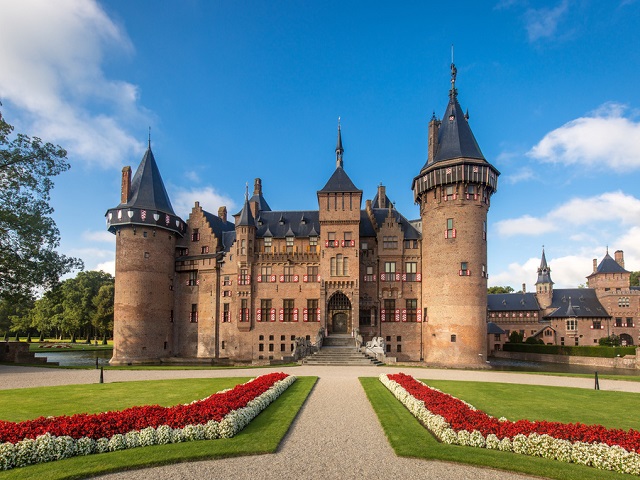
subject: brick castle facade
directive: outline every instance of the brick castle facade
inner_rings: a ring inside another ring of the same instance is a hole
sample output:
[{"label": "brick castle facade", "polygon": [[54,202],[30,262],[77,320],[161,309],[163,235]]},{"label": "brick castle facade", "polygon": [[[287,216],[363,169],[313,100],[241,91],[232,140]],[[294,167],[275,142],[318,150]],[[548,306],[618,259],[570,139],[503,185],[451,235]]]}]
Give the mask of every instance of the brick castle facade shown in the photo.
[{"label": "brick castle facade", "polygon": [[363,202],[362,191],[353,184],[344,167],[341,130],[338,126],[334,173],[317,193],[318,210],[273,211],[264,196],[261,180],[256,178],[252,195],[246,194],[242,210],[230,219],[225,206],[210,214],[197,201],[186,221],[175,215],[150,146],[132,179],[130,167],[123,169],[120,205],[107,211],[108,230],[116,235],[116,282],[114,326],[114,352],[111,364],[153,363],[172,358],[258,363],[290,357],[297,337],[314,340],[320,331],[325,335],[362,335],[365,341],[377,336],[386,339],[386,354],[399,360],[449,366],[479,366],[485,363],[487,351],[487,215],[499,172],[484,158],[457,98],[456,71],[452,64],[450,98],[443,119],[432,118],[429,124],[428,159],[411,183],[421,218],[410,221],[397,211],[380,184],[374,199]]}]

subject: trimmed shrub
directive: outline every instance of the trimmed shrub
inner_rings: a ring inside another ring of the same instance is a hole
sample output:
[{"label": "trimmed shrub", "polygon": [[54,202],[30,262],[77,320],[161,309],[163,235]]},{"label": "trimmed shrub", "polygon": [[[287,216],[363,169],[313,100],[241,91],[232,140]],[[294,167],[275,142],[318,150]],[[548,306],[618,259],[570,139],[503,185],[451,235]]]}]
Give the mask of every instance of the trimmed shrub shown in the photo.
[{"label": "trimmed shrub", "polygon": [[504,351],[529,353],[548,354],[574,356],[598,357],[605,358],[613,358],[617,356],[635,355],[636,350],[636,346],[618,347],[594,346],[571,346],[549,345],[541,345],[519,344],[505,343],[503,347]]}]

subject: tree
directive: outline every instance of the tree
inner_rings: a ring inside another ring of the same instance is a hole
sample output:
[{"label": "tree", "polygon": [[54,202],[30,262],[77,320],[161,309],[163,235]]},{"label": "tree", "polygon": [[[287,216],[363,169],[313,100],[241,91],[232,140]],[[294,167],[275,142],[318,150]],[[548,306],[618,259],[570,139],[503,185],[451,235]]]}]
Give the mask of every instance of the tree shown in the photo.
[{"label": "tree", "polygon": [[512,287],[508,286],[494,286],[488,288],[488,294],[498,294],[513,293],[514,289]]},{"label": "tree", "polygon": [[508,339],[508,343],[523,343],[523,335],[519,333],[520,332],[513,330],[510,334]]},{"label": "tree", "polygon": [[11,299],[32,297],[36,288],[48,289],[57,283],[61,276],[75,269],[81,269],[83,265],[81,260],[59,254],[55,249],[59,246],[60,234],[51,215],[53,210],[49,203],[53,177],[67,170],[70,166],[66,161],[66,151],[60,147],[44,142],[39,138],[21,134],[13,135],[14,128],[4,120],[0,111],[0,299]]},{"label": "tree", "polygon": [[640,282],[639,277],[640,275],[640,271],[632,271],[630,275],[630,286],[640,286]]},{"label": "tree", "polygon": [[99,289],[98,294],[91,300],[95,308],[95,312],[92,321],[92,323],[97,332],[100,332],[104,334],[108,331],[113,329],[114,309],[114,283],[103,284]]},{"label": "tree", "polygon": [[113,284],[114,280],[111,275],[102,271],[88,271],[86,272],[79,272],[75,278],[69,279],[63,282],[61,286],[64,323],[63,330],[73,335],[78,333],[82,330],[86,330],[91,327],[92,321],[95,317],[96,313],[96,307],[93,300],[98,294],[100,288],[104,285]]}]

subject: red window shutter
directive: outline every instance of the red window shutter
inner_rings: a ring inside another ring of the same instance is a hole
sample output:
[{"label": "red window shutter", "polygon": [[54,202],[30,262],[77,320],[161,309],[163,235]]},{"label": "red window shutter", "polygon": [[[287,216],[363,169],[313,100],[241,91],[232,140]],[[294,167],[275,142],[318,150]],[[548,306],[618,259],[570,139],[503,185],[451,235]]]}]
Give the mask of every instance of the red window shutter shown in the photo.
[{"label": "red window shutter", "polygon": [[303,308],[303,320],[304,322],[308,322],[308,310],[307,308]]},{"label": "red window shutter", "polygon": [[262,275],[258,275],[257,279],[257,283],[261,283],[262,281]]},{"label": "red window shutter", "polygon": [[276,320],[276,309],[274,308],[272,308],[270,314],[270,320],[271,322],[275,322]]},{"label": "red window shutter", "polygon": [[400,321],[400,309],[396,309],[395,312],[395,321],[398,322]]},{"label": "red window shutter", "polygon": [[272,275],[270,279],[271,283],[275,283],[276,281],[276,275]]},{"label": "red window shutter", "polygon": [[416,314],[417,322],[420,323],[422,322],[422,314],[421,310],[417,310],[417,316]]},{"label": "red window shutter", "polygon": [[279,312],[279,318],[280,322],[283,322],[284,320],[284,310],[282,307]]},{"label": "red window shutter", "polygon": [[422,277],[421,273],[417,273],[416,276],[416,281],[421,282]]},{"label": "red window shutter", "polygon": [[298,308],[294,308],[293,313],[293,320],[294,322],[298,322]]},{"label": "red window shutter", "polygon": [[459,276],[462,276],[463,275],[463,271],[461,270],[459,270]]},{"label": "red window shutter", "polygon": [[320,322],[321,320],[321,312],[319,307],[317,310],[317,321]]},{"label": "red window shutter", "polygon": [[345,242],[343,239],[341,242],[341,247],[345,247]]},{"label": "red window shutter", "polygon": [[293,277],[293,281],[295,282],[299,282],[299,275],[294,275]]},{"label": "red window shutter", "polygon": [[407,321],[407,311],[408,310],[404,309],[402,311],[402,321],[405,322]]},{"label": "red window shutter", "polygon": [[279,278],[279,282],[282,283],[284,282],[284,277],[285,279],[284,275],[280,275]]},{"label": "red window shutter", "polygon": [[452,232],[452,238],[456,238],[456,229],[453,229]]},{"label": "red window shutter", "polygon": [[385,309],[381,309],[381,322],[386,322],[386,311]]},{"label": "red window shutter", "polygon": [[325,240],[325,247],[329,247],[329,240]]},{"label": "red window shutter", "polygon": [[262,309],[258,308],[256,310],[256,320],[257,322],[261,322],[262,320],[262,315],[261,310]]},{"label": "red window shutter", "polygon": [[306,283],[308,282],[308,275],[303,275],[303,282]]},{"label": "red window shutter", "polygon": [[445,229],[444,232],[444,238],[447,239],[448,237],[448,230]]},{"label": "red window shutter", "polygon": [[469,276],[470,276],[470,270],[467,270],[467,271],[466,275]]}]

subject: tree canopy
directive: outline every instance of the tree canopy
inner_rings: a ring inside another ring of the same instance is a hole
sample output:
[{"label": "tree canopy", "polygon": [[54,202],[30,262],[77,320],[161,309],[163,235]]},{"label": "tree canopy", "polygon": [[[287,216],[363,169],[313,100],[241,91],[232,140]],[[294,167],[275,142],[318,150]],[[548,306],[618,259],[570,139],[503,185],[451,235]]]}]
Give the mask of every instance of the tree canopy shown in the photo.
[{"label": "tree canopy", "polygon": [[630,273],[630,286],[640,286],[639,275],[640,277],[640,271],[634,271]]},{"label": "tree canopy", "polygon": [[35,289],[49,289],[56,284],[61,276],[75,269],[84,267],[81,260],[59,254],[55,249],[59,246],[60,233],[51,215],[54,209],[49,205],[50,192],[53,187],[53,177],[69,169],[66,159],[67,152],[59,146],[44,142],[38,137],[31,138],[23,134],[13,134],[14,127],[6,122],[0,113],[0,298],[15,301],[19,298],[31,297]]},{"label": "tree canopy", "polygon": [[496,294],[513,293],[514,289],[510,286],[495,286],[487,288],[489,294]]}]

